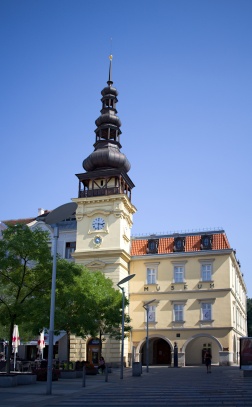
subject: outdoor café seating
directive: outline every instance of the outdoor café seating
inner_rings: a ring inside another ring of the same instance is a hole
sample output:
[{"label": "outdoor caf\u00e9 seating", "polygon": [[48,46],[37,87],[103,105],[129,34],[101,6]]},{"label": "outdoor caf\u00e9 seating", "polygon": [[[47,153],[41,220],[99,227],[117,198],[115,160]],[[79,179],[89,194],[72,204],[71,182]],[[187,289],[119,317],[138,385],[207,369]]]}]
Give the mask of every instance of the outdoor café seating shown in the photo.
[{"label": "outdoor caf\u00e9 seating", "polygon": [[21,372],[31,372],[31,362],[27,361],[23,361],[22,363],[21,361],[21,365],[20,369],[21,367]]}]

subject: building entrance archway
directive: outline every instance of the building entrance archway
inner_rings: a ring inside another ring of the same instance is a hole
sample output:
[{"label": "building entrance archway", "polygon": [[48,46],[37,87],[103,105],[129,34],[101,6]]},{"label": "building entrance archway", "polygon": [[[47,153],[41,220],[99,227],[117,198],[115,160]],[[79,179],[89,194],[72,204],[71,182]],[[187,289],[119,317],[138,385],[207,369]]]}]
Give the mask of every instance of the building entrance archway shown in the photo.
[{"label": "building entrance archway", "polygon": [[97,338],[92,338],[88,341],[87,346],[87,361],[94,364],[94,365],[98,365],[100,356],[101,356],[101,344],[99,339]]},{"label": "building entrance archway", "polygon": [[[168,342],[161,338],[149,338],[149,365],[170,365],[171,363],[171,347]],[[141,351],[142,355],[142,364],[146,366],[146,340],[142,345]]]},{"label": "building entrance archway", "polygon": [[204,356],[206,351],[210,351],[212,356],[212,364],[219,364],[219,352],[222,348],[218,340],[214,337],[210,335],[205,334],[199,334],[201,335],[196,335],[186,342],[182,350],[185,351],[185,365],[188,366],[196,365],[200,365],[204,364]]}]

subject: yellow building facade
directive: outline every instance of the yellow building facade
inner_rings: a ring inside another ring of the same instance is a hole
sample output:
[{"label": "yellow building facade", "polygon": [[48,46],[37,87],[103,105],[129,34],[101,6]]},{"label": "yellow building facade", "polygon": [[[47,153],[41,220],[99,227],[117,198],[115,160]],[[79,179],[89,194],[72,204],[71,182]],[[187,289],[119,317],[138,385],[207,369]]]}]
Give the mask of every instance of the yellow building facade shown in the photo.
[{"label": "yellow building facade", "polygon": [[192,234],[148,237],[144,239],[132,239],[130,271],[136,274],[135,278],[130,282],[130,312],[133,327],[131,339],[136,357],[145,364],[146,360],[146,330],[147,326],[145,304],[153,300],[149,307],[148,333],[149,341],[149,364],[173,364],[174,346],[178,349],[178,365],[198,365],[203,363],[205,350],[209,349],[212,354],[212,362],[216,364],[229,365],[238,362],[239,337],[247,335],[246,306],[246,289],[234,251],[231,249],[224,231],[218,230]]}]

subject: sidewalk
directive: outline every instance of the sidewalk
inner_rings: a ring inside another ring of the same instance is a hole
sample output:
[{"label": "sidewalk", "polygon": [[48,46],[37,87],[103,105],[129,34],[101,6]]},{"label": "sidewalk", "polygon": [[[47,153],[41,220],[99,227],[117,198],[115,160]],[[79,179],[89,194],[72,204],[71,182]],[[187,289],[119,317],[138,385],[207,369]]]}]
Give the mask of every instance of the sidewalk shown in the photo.
[{"label": "sidewalk", "polygon": [[117,370],[108,376],[108,382],[105,382],[105,375],[87,376],[86,377],[85,387],[83,387],[83,378],[69,379],[61,379],[52,382],[52,395],[46,395],[47,387],[47,382],[38,381],[34,384],[28,385],[21,385],[14,387],[0,388],[0,407],[12,407],[35,406],[46,406],[48,402],[56,401],[58,398],[67,397],[80,392],[81,393],[87,389],[98,389],[110,382],[111,375],[118,376]]},{"label": "sidewalk", "polygon": [[86,387],[82,387],[82,379],[60,379],[52,384],[52,395],[46,395],[46,382],[37,382],[33,385],[19,386],[12,388],[0,388],[0,407],[51,407],[62,406],[67,407],[74,406],[97,407],[101,406],[105,407],[134,407],[183,406],[200,407],[221,406],[229,407],[252,406],[252,377],[245,377],[239,367],[226,367],[212,366],[212,374],[206,374],[206,367],[185,367],[181,368],[151,367],[147,374],[145,366],[141,377],[132,377],[132,371],[128,368],[124,369],[124,378],[120,380],[120,369],[113,369],[112,373],[108,375],[108,382],[105,382],[105,375],[86,376]]}]

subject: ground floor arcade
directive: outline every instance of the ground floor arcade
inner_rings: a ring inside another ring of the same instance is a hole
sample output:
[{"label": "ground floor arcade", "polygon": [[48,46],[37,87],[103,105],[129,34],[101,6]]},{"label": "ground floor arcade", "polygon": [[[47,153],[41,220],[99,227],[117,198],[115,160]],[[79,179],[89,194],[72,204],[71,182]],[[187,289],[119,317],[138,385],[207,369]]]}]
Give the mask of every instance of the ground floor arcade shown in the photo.
[{"label": "ground floor arcade", "polygon": [[[223,346],[227,344],[227,339],[224,335],[225,341],[223,338],[218,338],[210,333],[201,332],[190,336],[183,341],[179,336],[171,339],[168,336],[156,334],[149,335],[148,340],[149,355],[148,359],[149,365],[173,365],[174,361],[174,353],[175,347],[177,348],[178,360],[179,366],[187,366],[200,365],[204,363],[204,355],[206,351],[210,351],[212,355],[212,363],[218,365],[231,365],[239,362],[238,346],[239,336],[233,332],[228,334],[228,339],[232,335],[231,346]],[[146,353],[146,337],[143,337],[141,340],[133,342],[133,349],[135,360],[141,362],[144,366],[147,360]]]}]

